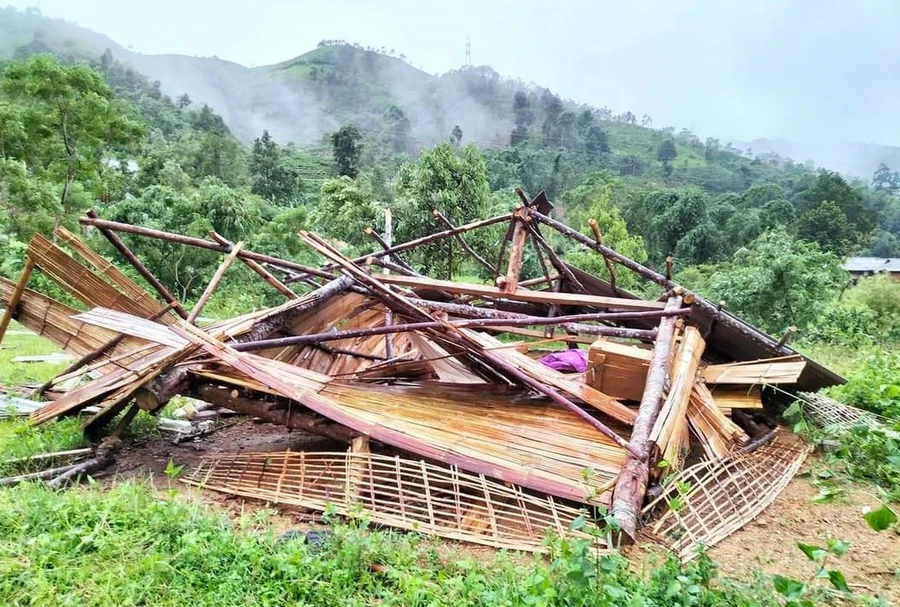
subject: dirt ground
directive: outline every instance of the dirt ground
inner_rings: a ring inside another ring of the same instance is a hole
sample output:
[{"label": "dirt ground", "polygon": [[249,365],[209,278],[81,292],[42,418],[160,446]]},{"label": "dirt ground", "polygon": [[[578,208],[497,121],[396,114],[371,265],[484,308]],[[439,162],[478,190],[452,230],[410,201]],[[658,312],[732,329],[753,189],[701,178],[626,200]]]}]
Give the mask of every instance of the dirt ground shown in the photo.
[{"label": "dirt ground", "polygon": [[[879,593],[900,606],[900,579],[895,574],[900,567],[900,536],[892,531],[876,533],[869,528],[862,516],[864,506],[877,507],[879,502],[873,491],[862,485],[851,486],[847,498],[826,505],[811,502],[818,490],[802,474],[793,480],[775,502],[748,525],[710,550],[710,554],[726,576],[740,578],[760,570],[769,574],[779,573],[803,580],[813,576],[814,566],[797,547],[797,542],[822,545],[827,536],[851,543],[849,552],[828,566],[840,569],[855,590],[872,594]],[[126,446],[120,454],[115,469],[109,472],[106,480],[150,475],[161,490],[168,486],[164,470],[170,459],[177,465],[184,465],[186,474],[206,455],[224,452],[269,451],[288,449],[343,450],[342,445],[299,431],[288,431],[282,427],[243,420],[198,441],[175,445],[165,439],[145,440]],[[182,495],[200,499],[234,517],[263,508],[265,504],[173,483]],[[319,513],[291,508],[279,508],[272,520],[276,532],[303,531],[322,527]],[[478,560],[491,560],[493,549],[448,541]],[[644,546],[626,553],[632,560],[641,561],[658,548]],[[824,466],[814,455],[807,462],[804,469]]]}]

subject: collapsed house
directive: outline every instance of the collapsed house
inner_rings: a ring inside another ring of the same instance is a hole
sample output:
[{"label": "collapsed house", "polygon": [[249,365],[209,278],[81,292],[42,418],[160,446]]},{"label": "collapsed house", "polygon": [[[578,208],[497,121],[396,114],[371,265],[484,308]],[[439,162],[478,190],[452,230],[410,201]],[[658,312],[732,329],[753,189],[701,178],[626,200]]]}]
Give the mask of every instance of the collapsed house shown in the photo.
[{"label": "collapsed house", "polygon": [[[397,245],[370,231],[380,250],[352,260],[316,233],[302,232],[297,236],[325,260],[317,269],[249,250],[214,233],[209,241],[105,220],[89,212],[80,223],[99,230],[156,292],[152,295],[64,228],[55,230],[55,243],[39,235],[30,242],[19,281],[0,280],[6,310],[0,324],[0,341],[12,317],[79,359],[53,380],[35,389],[51,401],[30,415],[37,424],[92,408],[84,429],[91,437],[120,433],[140,410],[156,413],[175,395],[192,397],[283,426],[326,436],[348,445],[347,451],[220,454],[206,458],[185,481],[217,491],[320,510],[329,505],[344,513],[362,511],[374,522],[505,548],[541,551],[546,533],[586,535],[570,526],[584,509],[606,508],[619,540],[634,541],[640,533],[684,551],[719,540],[771,502],[796,471],[808,450],[762,416],[764,387],[812,391],[844,380],[825,368],[672,281],[670,266],[664,275],[607,247],[594,223],[592,239],[550,217],[552,205],[542,193],[530,201],[519,191],[524,203],[512,212],[457,227],[436,213],[441,232]],[[165,240],[218,252],[226,256],[192,310],[185,308],[129,249],[121,235]],[[283,304],[199,327],[195,320],[233,262],[241,261],[287,299]],[[493,285],[441,280],[421,275],[402,258],[408,250],[450,241],[496,278]],[[550,229],[603,257],[607,276],[594,276],[565,263],[543,232]],[[83,313],[28,288],[30,275],[36,269],[89,309]],[[468,232],[503,225],[496,264],[484,258],[465,240]],[[689,471],[694,482],[693,501],[679,514],[665,508],[672,480]],[[617,286],[617,272],[630,271],[665,291],[658,300],[641,299]],[[530,245],[541,265],[542,277],[522,281],[523,253]],[[309,293],[297,294],[294,284],[308,285]],[[658,522],[640,530],[650,515]],[[711,494],[703,478],[717,485]]]}]

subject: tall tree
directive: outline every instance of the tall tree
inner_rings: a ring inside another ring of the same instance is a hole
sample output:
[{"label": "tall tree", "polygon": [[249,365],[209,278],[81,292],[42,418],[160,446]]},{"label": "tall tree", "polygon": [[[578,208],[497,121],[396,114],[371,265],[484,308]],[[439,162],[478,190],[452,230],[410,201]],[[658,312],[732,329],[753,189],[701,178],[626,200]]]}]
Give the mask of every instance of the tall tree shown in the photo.
[{"label": "tall tree", "polygon": [[606,134],[599,126],[593,125],[588,128],[585,137],[585,151],[591,158],[595,158],[603,154],[609,153],[611,150]]},{"label": "tall tree", "polygon": [[455,125],[451,133],[450,141],[456,146],[459,146],[463,137],[463,131],[459,125]]},{"label": "tall tree", "polygon": [[663,166],[663,170],[667,178],[671,176],[672,170],[671,162],[677,157],[677,150],[674,143],[668,139],[663,141],[658,150],[657,156],[657,160],[661,162]]},{"label": "tall tree", "polygon": [[268,130],[264,130],[263,135],[255,140],[251,152],[249,165],[251,176],[251,191],[276,204],[285,205],[295,197],[297,190],[297,175],[287,164],[284,152],[271,137]]},{"label": "tall tree", "polygon": [[[472,144],[458,151],[448,143],[440,143],[432,149],[423,153],[417,165],[404,165],[401,170],[398,188],[402,201],[398,209],[398,238],[411,239],[432,233],[435,229],[432,211],[438,210],[454,224],[459,225],[483,216],[486,210],[490,191],[485,162],[480,152]],[[448,240],[438,245],[421,249],[419,260],[427,269],[441,269],[444,277],[451,278],[456,270],[458,260],[454,255],[452,240]]]},{"label": "tall tree", "polygon": [[69,208],[70,195],[76,179],[89,180],[99,174],[106,154],[115,146],[128,146],[138,141],[142,134],[141,123],[126,116],[121,107],[117,105],[111,89],[97,72],[85,65],[63,66],[49,55],[38,55],[25,62],[9,64],[4,71],[1,85],[4,93],[21,107],[27,138],[28,157],[24,158],[31,166],[40,167],[54,180],[62,185],[60,200],[63,214],[69,214],[73,209]]},{"label": "tall tree", "polygon": [[340,175],[355,178],[359,171],[359,166],[362,150],[362,134],[356,126],[351,124],[343,126],[331,136],[331,140],[334,158]]},{"label": "tall tree", "polygon": [[885,164],[881,163],[876,171],[874,172],[871,184],[876,191],[882,191],[890,194],[894,194],[900,191],[900,173],[893,171]]}]

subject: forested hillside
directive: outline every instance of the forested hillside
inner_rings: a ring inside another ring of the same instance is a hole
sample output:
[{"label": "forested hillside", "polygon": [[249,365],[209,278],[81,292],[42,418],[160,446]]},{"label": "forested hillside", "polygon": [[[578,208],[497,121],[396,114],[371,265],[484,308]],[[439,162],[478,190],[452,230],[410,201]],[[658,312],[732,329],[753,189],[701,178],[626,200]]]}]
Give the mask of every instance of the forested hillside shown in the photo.
[{"label": "forested hillside", "polygon": [[[831,300],[847,285],[839,260],[849,254],[900,255],[900,174],[882,166],[866,185],[774,155],[754,159],[714,139],[701,140],[691,132],[652,128],[651,118],[575,105],[544,89],[503,80],[487,68],[469,68],[435,79],[396,58],[337,42],[324,42],[314,51],[289,62],[252,71],[295,91],[316,91],[307,109],[324,115],[320,125],[332,125],[312,144],[296,143],[264,128],[253,132],[248,141],[236,134],[227,117],[168,84],[151,80],[130,64],[135,56],[100,35],[72,39],[73,25],[5,9],[0,24],[4,61],[0,91],[0,224],[3,274],[15,274],[23,245],[36,232],[48,233],[59,222],[75,229],[77,216],[92,207],[106,217],[187,234],[206,235],[210,230],[276,255],[301,258],[309,255],[292,235],[299,228],[314,228],[358,251],[371,247],[363,229],[381,225],[384,207],[394,210],[397,238],[416,237],[435,229],[432,209],[459,223],[515,204],[514,186],[532,195],[544,190],[568,223],[587,230],[587,219],[596,217],[609,245],[660,268],[670,256],[681,281],[714,297],[775,334],[792,324],[809,331],[820,314],[844,314],[837,321],[854,324],[852,334],[875,335],[885,317],[854,308],[836,312]],[[217,263],[214,255],[135,241],[134,245],[161,278],[187,300],[196,296]],[[291,121],[295,107],[274,89],[253,88],[259,114]],[[409,261],[447,274],[479,272],[439,249]],[[602,274],[602,264],[585,251],[559,249],[567,258]],[[217,78],[237,78],[244,68],[222,62],[205,64]],[[267,295],[242,289],[221,295],[263,303]],[[427,111],[421,94],[442,102]],[[433,145],[425,134],[440,131],[440,143]],[[537,260],[527,260],[526,271],[538,273]]]}]

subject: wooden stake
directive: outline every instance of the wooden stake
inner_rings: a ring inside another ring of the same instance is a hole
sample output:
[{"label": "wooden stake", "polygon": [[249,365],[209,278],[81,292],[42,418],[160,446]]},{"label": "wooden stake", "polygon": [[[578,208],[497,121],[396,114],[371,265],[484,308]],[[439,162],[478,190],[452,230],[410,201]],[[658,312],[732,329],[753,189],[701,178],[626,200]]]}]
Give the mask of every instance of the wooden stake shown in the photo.
[{"label": "wooden stake", "polygon": [[[668,377],[676,321],[676,317],[665,317],[660,323],[653,354],[649,365],[646,383],[631,436],[630,443],[638,453],[637,457],[632,453],[626,456],[614,492],[611,512],[624,535],[623,539],[634,541],[639,523],[640,513],[649,480],[649,462],[653,445],[650,439],[650,434],[658,416],[663,400],[663,395]],[[666,305],[666,310],[674,310],[681,307],[681,297],[670,297]]]},{"label": "wooden stake", "polygon": [[2,318],[0,321],[0,342],[1,344],[14,314],[19,304],[35,265],[34,260],[29,256],[27,256],[20,278],[11,294]]},{"label": "wooden stake", "polygon": [[200,313],[224,276],[225,273],[232,264],[240,252],[243,246],[243,242],[238,242],[233,248],[216,271],[214,275],[186,320],[193,324]]},{"label": "wooden stake", "polygon": [[[618,296],[618,290],[616,286],[616,275],[615,268],[611,260],[605,255],[603,255],[604,262],[610,277],[610,286],[614,295]],[[598,245],[604,245],[604,241],[597,222],[595,219],[591,218],[588,222]]]}]

